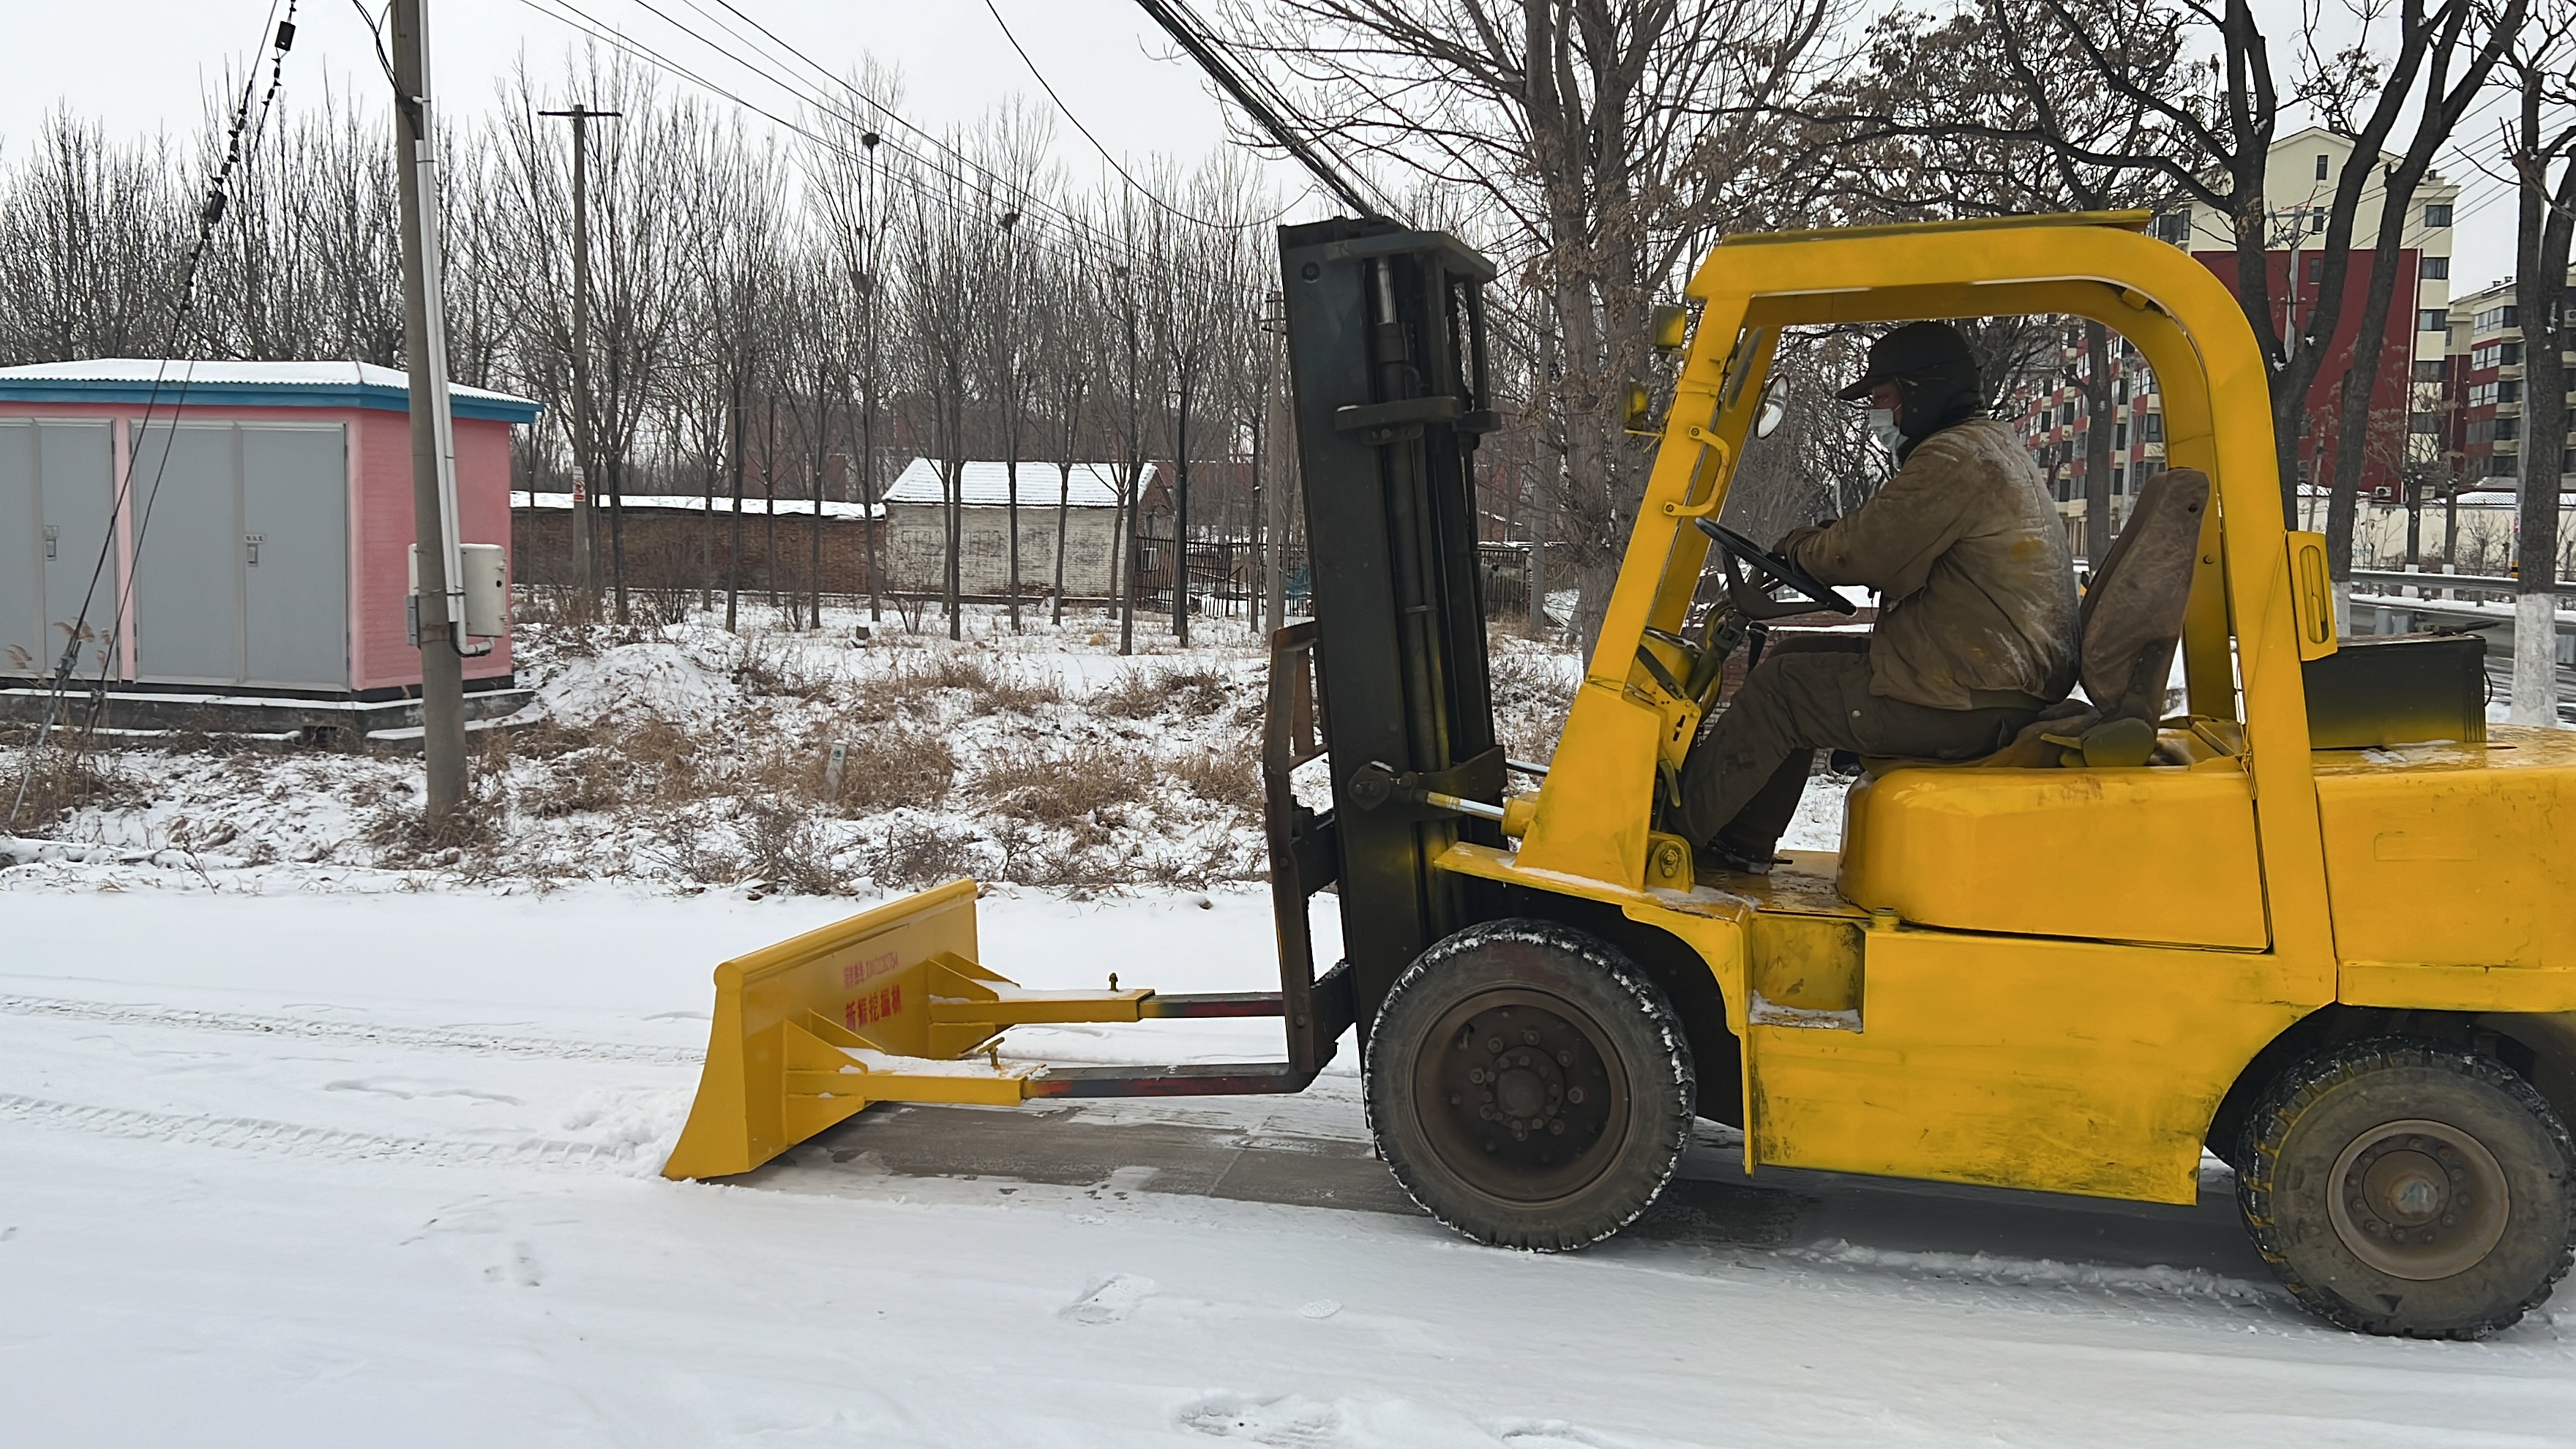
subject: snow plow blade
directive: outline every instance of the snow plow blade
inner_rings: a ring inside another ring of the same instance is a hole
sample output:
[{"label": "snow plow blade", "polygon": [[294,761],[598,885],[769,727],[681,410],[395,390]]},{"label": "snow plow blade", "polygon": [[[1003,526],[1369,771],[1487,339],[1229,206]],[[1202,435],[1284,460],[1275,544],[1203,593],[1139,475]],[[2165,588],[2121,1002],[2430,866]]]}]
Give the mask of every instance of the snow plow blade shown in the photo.
[{"label": "snow plow blade", "polygon": [[1283,998],[1270,992],[1170,997],[1145,988],[1063,992],[1026,990],[978,964],[974,911],[977,885],[962,878],[721,964],[715,970],[716,1002],[700,1088],[663,1175],[676,1180],[742,1174],[877,1102],[1009,1106],[1034,1098],[1296,1092],[1316,1074],[1284,1063],[1068,1068],[1002,1062],[992,1044],[1012,1025],[1131,1022],[1152,1018],[1281,1015]]}]

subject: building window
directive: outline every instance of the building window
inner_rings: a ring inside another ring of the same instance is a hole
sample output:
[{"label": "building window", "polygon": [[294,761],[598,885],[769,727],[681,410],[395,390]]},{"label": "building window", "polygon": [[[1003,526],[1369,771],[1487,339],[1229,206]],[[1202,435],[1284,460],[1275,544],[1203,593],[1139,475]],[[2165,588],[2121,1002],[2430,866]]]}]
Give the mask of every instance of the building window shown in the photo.
[{"label": "building window", "polygon": [[2413,380],[2418,383],[2439,383],[2445,381],[2447,376],[2447,359],[2419,359],[2413,363]]},{"label": "building window", "polygon": [[2428,229],[2447,228],[2453,226],[2453,207],[2451,203],[2428,203],[2423,209],[2423,226]]},{"label": "building window", "polygon": [[2440,431],[2440,418],[2437,413],[2418,413],[2412,415],[2410,422],[2410,431],[2417,435],[2437,435]]},{"label": "building window", "polygon": [[2473,330],[2482,333],[2518,325],[2518,307],[2511,305],[2504,305],[2479,312],[2474,319]]},{"label": "building window", "polygon": [[2329,214],[2324,208],[2310,210],[2308,218],[2308,231],[2313,234],[2321,234],[2326,230]]},{"label": "building window", "polygon": [[2111,493],[2115,496],[2125,496],[2125,469],[2115,466],[2111,473]]},{"label": "building window", "polygon": [[2497,440],[2502,441],[2518,439],[2520,418],[2498,418],[2493,420],[2493,437]]},{"label": "building window", "polygon": [[2320,153],[2315,158],[2315,165],[2314,178],[2321,181],[2328,178],[2330,158],[2328,154]]},{"label": "building window", "polygon": [[2322,254],[2311,254],[2306,259],[2305,280],[2312,285],[2321,282],[2324,258]]},{"label": "building window", "polygon": [[2146,412],[2139,418],[2141,439],[2146,442],[2160,442],[2164,439],[2161,412]]},{"label": "building window", "polygon": [[2128,436],[2129,428],[2126,422],[2113,425],[2113,448],[2118,449],[2126,449],[2129,445]]},{"label": "building window", "polygon": [[2485,460],[2486,464],[2484,476],[2491,477],[2514,477],[2516,470],[2516,459],[2511,455],[2491,455]]},{"label": "building window", "polygon": [[2442,332],[2446,330],[2447,322],[2447,313],[2440,309],[2424,309],[2419,312],[2419,319],[2417,328],[2418,332]]},{"label": "building window", "polygon": [[2517,341],[2498,344],[2497,366],[2519,366],[2523,360],[2523,344]]},{"label": "building window", "polygon": [[2447,280],[2449,257],[2427,255],[2420,258],[2420,278],[2426,280]]},{"label": "building window", "polygon": [[2504,404],[2519,403],[2522,399],[2522,383],[2518,380],[2504,380],[2492,385],[2495,393],[2494,401]]},{"label": "building window", "polygon": [[2493,405],[2497,399],[2497,385],[2493,382],[2471,385],[2467,393],[2467,406],[2475,408]]}]

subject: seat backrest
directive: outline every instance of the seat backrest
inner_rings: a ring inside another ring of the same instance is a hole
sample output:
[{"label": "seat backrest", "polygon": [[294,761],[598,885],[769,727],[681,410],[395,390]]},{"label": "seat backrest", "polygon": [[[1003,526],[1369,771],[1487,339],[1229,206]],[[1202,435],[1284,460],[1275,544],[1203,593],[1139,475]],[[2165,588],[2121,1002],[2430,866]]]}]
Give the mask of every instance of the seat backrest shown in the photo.
[{"label": "seat backrest", "polygon": [[2105,720],[2123,718],[2159,720],[2174,653],[2178,646],[2211,489],[2207,474],[2195,469],[2170,469],[2147,479],[2135,495],[2133,508],[2117,539],[2096,566],[2080,611],[2080,676],[2084,692]]}]

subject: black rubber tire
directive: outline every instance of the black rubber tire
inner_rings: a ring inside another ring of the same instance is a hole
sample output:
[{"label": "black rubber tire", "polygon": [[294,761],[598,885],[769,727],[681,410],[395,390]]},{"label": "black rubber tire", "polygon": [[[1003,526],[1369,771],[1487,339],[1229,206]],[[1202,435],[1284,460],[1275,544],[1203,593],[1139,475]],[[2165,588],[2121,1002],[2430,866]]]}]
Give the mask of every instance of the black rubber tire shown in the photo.
[{"label": "black rubber tire", "polygon": [[1365,1095],[1369,1124],[1382,1156],[1414,1200],[1443,1224],[1480,1243],[1546,1253],[1581,1248],[1616,1233],[1651,1206],[1672,1176],[1691,1137],[1696,1075],[1683,1027],[1663,992],[1640,967],[1600,939],[1551,921],[1509,919],[1476,925],[1435,943],[1397,979],[1376,1016],[1367,1045]]},{"label": "black rubber tire", "polygon": [[[2302,1305],[2339,1326],[2374,1335],[2473,1340],[2507,1327],[2547,1300],[2576,1252],[2576,1146],[2564,1121],[2525,1079],[2500,1062],[2454,1046],[2410,1039],[2377,1039],[2318,1053],[2283,1072],[2248,1120],[2240,1153],[2239,1206],[2254,1246]],[[2413,1219],[2420,1248],[2386,1242],[2407,1235],[2371,1209],[2370,1166],[2382,1155],[2439,1170],[2417,1200],[2446,1216]],[[2504,1185],[2504,1201],[2483,1204],[2448,1198],[2482,1177]],[[2483,1210],[2492,1239],[2452,1226],[2456,1218],[2474,1224]],[[2411,1138],[2404,1132],[2416,1122],[2429,1130]]]}]

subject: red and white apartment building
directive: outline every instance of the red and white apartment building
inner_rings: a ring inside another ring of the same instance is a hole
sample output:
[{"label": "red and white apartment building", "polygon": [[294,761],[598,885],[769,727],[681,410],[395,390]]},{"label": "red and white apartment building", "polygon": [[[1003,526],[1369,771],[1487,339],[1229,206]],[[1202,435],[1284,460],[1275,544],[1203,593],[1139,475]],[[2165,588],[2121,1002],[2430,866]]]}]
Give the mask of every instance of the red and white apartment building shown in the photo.
[{"label": "red and white apartment building", "polygon": [[[2450,297],[2451,242],[2459,187],[2429,174],[2400,218],[2402,272],[2387,318],[2361,485],[2364,497],[2377,504],[2398,505],[2410,471],[2428,476],[2427,494],[2450,486],[2448,417],[2475,417],[2453,406],[2451,353],[2459,319]],[[2268,169],[2267,206],[2274,227],[2267,259],[2276,326],[2293,334],[2318,304],[2324,272],[2323,244],[2334,188],[2353,144],[2312,127],[2275,142]],[[2013,394],[2012,404],[2025,438],[2053,483],[2059,508],[2080,551],[2086,489],[2089,361],[2076,332],[2051,370],[2044,367]],[[2331,477],[2338,405],[2354,348],[2386,197],[2375,185],[2359,202],[2340,320],[2301,425],[2298,452],[2303,498],[2312,500],[2321,527],[2324,483]],[[2133,483],[2163,468],[2162,402],[2144,358],[2115,339],[2110,495],[2115,521],[2125,516]],[[2195,203],[2157,216],[2152,234],[2183,248],[2233,287],[2238,271],[2231,223],[2224,215]]]}]

